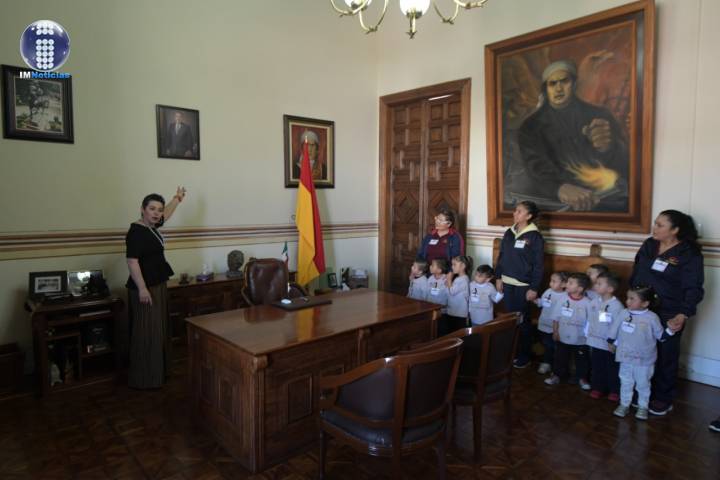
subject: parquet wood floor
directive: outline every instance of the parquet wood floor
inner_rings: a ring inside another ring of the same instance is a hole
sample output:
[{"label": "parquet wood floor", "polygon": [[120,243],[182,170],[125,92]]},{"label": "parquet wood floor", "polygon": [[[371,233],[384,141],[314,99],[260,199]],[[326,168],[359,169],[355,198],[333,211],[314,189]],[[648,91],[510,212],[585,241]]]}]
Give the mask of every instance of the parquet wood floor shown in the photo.
[{"label": "parquet wood floor", "polygon": [[[683,381],[674,411],[666,418],[653,417],[647,422],[612,417],[613,404],[606,400],[594,400],[577,388],[567,385],[551,388],[544,385],[541,377],[530,368],[514,373],[512,430],[508,434],[500,403],[485,408],[482,463],[473,464],[470,410],[460,408],[447,457],[449,478],[458,479],[608,479],[720,479],[720,434],[710,432],[706,425],[720,413],[720,389]],[[174,364],[172,380],[165,388],[155,391],[137,391],[109,383],[61,393],[42,400],[28,396],[0,402],[0,478],[4,480],[21,479],[219,479],[288,480],[316,478],[318,453],[314,448],[262,473],[253,476],[230,458],[211,436],[194,425],[190,415],[184,360]],[[330,479],[388,479],[389,461],[358,454],[330,443],[328,474]],[[404,459],[406,478],[415,480],[436,478],[434,455],[429,453]]]}]

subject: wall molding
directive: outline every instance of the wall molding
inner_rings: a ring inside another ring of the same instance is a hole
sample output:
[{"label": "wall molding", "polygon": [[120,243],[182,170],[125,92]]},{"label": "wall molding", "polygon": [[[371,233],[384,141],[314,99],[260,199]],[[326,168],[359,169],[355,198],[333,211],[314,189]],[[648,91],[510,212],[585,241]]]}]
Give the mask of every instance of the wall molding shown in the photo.
[{"label": "wall molding", "polygon": [[[648,234],[632,234],[628,233],[614,234],[610,232],[602,232],[594,233],[563,230],[542,231],[547,244],[547,248],[554,253],[559,253],[573,255],[588,255],[590,244],[600,244],[602,248],[602,255],[608,258],[624,260],[632,259],[644,240],[650,235]],[[473,245],[492,248],[493,240],[502,236],[507,228],[503,227],[483,226],[470,226],[467,230],[467,243]],[[709,238],[700,240],[703,250],[706,266],[720,266],[720,239]]]},{"label": "wall molding", "polygon": [[[126,230],[77,230],[71,231],[0,233],[0,261],[39,258],[116,253],[124,252]],[[289,242],[297,242],[297,230],[294,224],[282,224],[280,225],[263,225],[212,227],[168,228],[163,230],[167,250],[251,244]],[[329,224],[323,226],[324,239],[329,240],[351,238],[373,238],[378,236],[378,224],[370,222]]]}]

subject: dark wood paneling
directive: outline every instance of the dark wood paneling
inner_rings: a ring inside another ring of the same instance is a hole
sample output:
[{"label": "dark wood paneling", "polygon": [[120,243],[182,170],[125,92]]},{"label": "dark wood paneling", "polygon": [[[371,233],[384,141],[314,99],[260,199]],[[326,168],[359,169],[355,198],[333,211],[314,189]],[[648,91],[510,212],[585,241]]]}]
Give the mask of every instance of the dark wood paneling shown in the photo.
[{"label": "dark wood paneling", "polygon": [[434,224],[434,215],[439,208],[446,207],[458,213],[456,228],[464,235],[467,209],[468,166],[470,111],[470,79],[466,79],[380,97],[380,186],[379,289],[404,294],[407,290],[409,269],[424,235]]}]

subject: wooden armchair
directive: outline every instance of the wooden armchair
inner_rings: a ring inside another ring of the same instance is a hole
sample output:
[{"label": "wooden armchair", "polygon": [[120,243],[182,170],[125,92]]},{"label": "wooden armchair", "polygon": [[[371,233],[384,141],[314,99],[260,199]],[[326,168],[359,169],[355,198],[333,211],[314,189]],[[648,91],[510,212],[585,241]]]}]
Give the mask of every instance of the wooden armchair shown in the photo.
[{"label": "wooden armchair", "polygon": [[282,260],[271,258],[253,259],[244,266],[244,282],[241,293],[245,301],[250,305],[268,304],[286,298],[293,298],[307,296],[307,292],[298,284],[289,282],[289,274],[286,265]]},{"label": "wooden armchair", "polygon": [[410,352],[373,361],[344,374],[319,378],[319,388],[321,393],[319,414],[320,440],[319,478],[324,478],[327,443],[330,437],[361,452],[375,456],[392,457],[393,479],[402,479],[401,456],[434,446],[437,454],[439,467],[439,478],[445,479],[445,450],[447,419],[460,361],[462,342],[458,339],[446,339],[420,353]]},{"label": "wooden armchair", "polygon": [[[511,382],[513,368],[512,364],[518,339],[520,313],[514,312],[499,316],[491,322],[482,325],[455,331],[439,340],[454,338],[463,340],[463,353],[453,399],[453,405],[467,405],[473,408],[473,433],[474,455],[477,462],[481,458],[482,406],[492,401],[503,400],[505,405],[505,420],[509,429],[511,420],[510,416],[511,412],[510,398]],[[453,407],[453,420],[455,411]]]}]

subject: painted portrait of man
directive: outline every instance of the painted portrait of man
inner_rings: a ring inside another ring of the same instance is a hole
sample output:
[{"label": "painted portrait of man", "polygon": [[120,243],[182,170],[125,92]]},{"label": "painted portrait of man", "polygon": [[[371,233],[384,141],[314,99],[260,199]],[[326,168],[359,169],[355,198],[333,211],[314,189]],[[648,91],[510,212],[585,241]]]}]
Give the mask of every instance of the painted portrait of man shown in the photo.
[{"label": "painted portrait of man", "polygon": [[629,46],[631,29],[614,29],[572,42],[560,43],[525,51],[502,59],[502,98],[503,126],[502,148],[504,208],[511,209],[520,200],[533,200],[542,210],[561,212],[627,212],[629,208],[628,191],[630,168],[629,128],[630,120],[630,84],[632,73],[632,58]]}]

